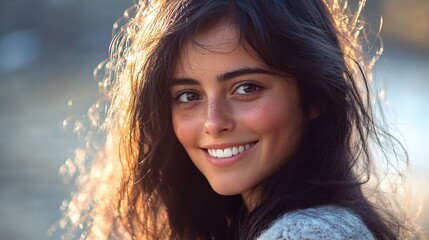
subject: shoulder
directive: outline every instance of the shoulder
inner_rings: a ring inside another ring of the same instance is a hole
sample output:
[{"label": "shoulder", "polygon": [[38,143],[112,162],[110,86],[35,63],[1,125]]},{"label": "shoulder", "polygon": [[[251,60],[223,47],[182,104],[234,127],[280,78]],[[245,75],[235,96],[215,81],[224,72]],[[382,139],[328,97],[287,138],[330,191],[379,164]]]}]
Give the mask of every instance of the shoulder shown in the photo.
[{"label": "shoulder", "polygon": [[310,240],[314,239],[323,240],[348,239],[373,240],[374,238],[363,222],[353,213],[348,209],[336,206],[329,205],[313,208],[303,209],[287,213],[278,219],[274,221],[272,225],[259,236],[258,240],[280,239],[291,240],[306,239]]}]

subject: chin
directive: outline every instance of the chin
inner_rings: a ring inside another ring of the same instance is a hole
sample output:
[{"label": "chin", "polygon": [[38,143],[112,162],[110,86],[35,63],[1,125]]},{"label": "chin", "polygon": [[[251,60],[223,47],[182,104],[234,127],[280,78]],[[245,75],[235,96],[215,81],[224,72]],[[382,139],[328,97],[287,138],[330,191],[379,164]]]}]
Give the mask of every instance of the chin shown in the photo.
[{"label": "chin", "polygon": [[217,189],[213,188],[214,191],[218,194],[224,196],[230,196],[239,194],[239,192],[227,189]]},{"label": "chin", "polygon": [[238,186],[234,185],[236,184],[232,184],[229,182],[224,182],[220,183],[218,182],[216,183],[210,183],[211,186],[214,191],[220,195],[227,196],[237,195],[240,194],[245,191],[242,187]]}]

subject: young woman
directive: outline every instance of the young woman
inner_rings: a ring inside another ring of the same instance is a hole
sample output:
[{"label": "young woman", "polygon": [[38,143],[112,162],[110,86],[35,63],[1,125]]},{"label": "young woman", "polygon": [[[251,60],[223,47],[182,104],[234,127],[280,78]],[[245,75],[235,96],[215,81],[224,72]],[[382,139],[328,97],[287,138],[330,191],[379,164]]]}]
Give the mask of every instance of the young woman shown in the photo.
[{"label": "young woman", "polygon": [[394,139],[375,121],[371,108],[372,99],[367,75],[371,64],[362,54],[363,48],[359,40],[362,25],[358,18],[361,4],[356,14],[347,13],[344,1],[302,0],[192,0],[166,1],[140,1],[136,6],[134,15],[115,37],[110,59],[106,64],[106,77],[103,82],[106,92],[108,115],[100,128],[106,132],[106,144],[98,151],[90,170],[81,169],[81,190],[74,197],[67,211],[71,225],[87,229],[82,235],[89,238],[150,239],[394,239],[410,237],[413,228],[380,190],[374,152],[382,152],[381,157],[389,161],[387,165],[395,164],[398,158],[388,159],[389,152],[398,155]]}]

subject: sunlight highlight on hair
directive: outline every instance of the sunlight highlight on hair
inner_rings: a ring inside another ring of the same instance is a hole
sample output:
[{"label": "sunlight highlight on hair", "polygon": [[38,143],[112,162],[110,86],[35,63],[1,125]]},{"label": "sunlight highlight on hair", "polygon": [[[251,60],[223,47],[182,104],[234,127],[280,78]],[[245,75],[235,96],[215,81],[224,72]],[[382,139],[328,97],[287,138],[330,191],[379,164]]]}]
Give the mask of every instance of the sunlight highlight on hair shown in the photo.
[{"label": "sunlight highlight on hair", "polygon": [[[79,120],[65,119],[62,123],[63,129],[70,128],[80,141],[74,152],[74,157],[66,160],[59,170],[67,182],[74,180],[77,188],[70,201],[63,201],[61,208],[63,215],[62,219],[48,231],[51,232],[59,230],[63,232],[62,239],[104,239],[108,238],[133,239],[146,235],[153,235],[160,232],[167,236],[169,229],[165,227],[168,218],[166,209],[156,209],[160,214],[156,216],[146,216],[152,213],[142,213],[143,209],[158,205],[149,203],[155,200],[150,196],[134,195],[129,192],[134,190],[128,187],[143,181],[147,174],[152,174],[151,169],[143,169],[139,161],[145,158],[146,148],[140,156],[137,148],[145,145],[138,141],[139,137],[136,129],[149,123],[139,122],[132,126],[132,116],[127,116],[127,111],[132,108],[136,90],[144,84],[141,80],[144,69],[152,67],[146,61],[147,57],[166,30],[166,21],[159,21],[158,13],[163,1],[140,1],[124,12],[123,17],[113,24],[112,41],[109,47],[109,58],[101,62],[93,71],[94,78],[98,83],[100,97]],[[360,0],[356,11],[351,13],[347,0],[323,0],[331,12],[340,36],[339,37],[344,54],[344,60],[356,76],[356,79],[362,79],[361,71],[369,73],[383,51],[383,43],[379,37],[383,20],[380,20],[380,28],[375,35],[375,40],[368,36],[372,32],[366,32],[365,22],[360,16],[366,1]],[[371,179],[368,186],[364,185],[368,190],[367,195],[372,201],[377,202],[377,194],[369,191],[371,184],[379,184],[378,179]],[[384,99],[385,92],[383,90],[374,95],[380,100]],[[386,160],[388,149],[381,149],[381,159]],[[392,190],[391,182],[381,187],[387,192]],[[397,179],[395,173],[386,173],[385,178]],[[357,88],[364,89],[369,87],[359,80],[360,84]],[[140,235],[131,237],[129,233],[130,229]],[[396,168],[401,173],[403,166],[398,162]],[[138,220],[128,217],[138,212]],[[68,100],[67,105],[72,106],[74,101]],[[148,223],[148,226],[140,227],[141,223]],[[363,171],[362,165],[355,168]],[[362,49],[362,43],[369,49]],[[133,174],[138,171],[143,175]],[[362,70],[360,66],[367,66]],[[149,142],[154,139],[145,139]]]}]

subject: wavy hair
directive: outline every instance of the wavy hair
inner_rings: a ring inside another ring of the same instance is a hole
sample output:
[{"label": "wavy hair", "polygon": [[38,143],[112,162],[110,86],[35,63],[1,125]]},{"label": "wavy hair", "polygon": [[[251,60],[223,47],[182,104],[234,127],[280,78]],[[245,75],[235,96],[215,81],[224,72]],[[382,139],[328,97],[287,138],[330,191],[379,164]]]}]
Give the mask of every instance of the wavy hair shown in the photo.
[{"label": "wavy hair", "polygon": [[[76,234],[74,229],[85,229],[77,234],[87,238],[154,239],[251,239],[256,237],[276,218],[287,211],[330,204],[346,207],[358,215],[377,239],[401,239],[415,232],[412,226],[381,189],[382,178],[377,162],[383,162],[399,176],[403,173],[395,168],[401,160],[408,164],[406,152],[398,141],[388,133],[382,121],[378,123],[373,113],[370,71],[382,48],[371,57],[365,54],[365,41],[364,22],[358,17],[365,1],[361,1],[355,13],[347,9],[347,1],[335,0],[307,0],[303,1],[273,0],[167,0],[141,1],[125,13],[125,24],[119,26],[112,42],[109,59],[97,68],[97,75],[103,75],[100,84],[103,95],[102,104],[108,108],[106,117],[95,119],[90,135],[97,131],[103,135],[103,144],[77,152],[75,163],[81,164],[78,180],[80,188],[66,208],[61,226],[72,226],[70,234]],[[213,191],[205,178],[196,168],[178,141],[172,128],[170,84],[178,58],[184,45],[192,40],[195,34],[210,28],[225,18],[237,27],[242,42],[275,72],[281,75],[291,75],[296,77],[304,112],[314,107],[320,115],[305,127],[301,143],[287,164],[261,184],[262,191],[256,208],[248,214],[240,196],[220,196]],[[77,157],[81,151],[94,154]],[[93,159],[87,163],[80,163],[86,158]],[[93,108],[90,117],[95,111],[104,112]]]}]

